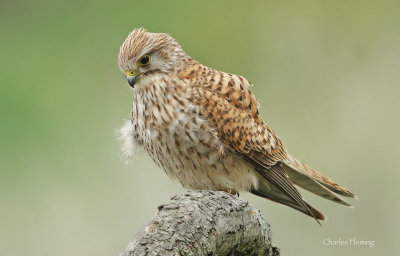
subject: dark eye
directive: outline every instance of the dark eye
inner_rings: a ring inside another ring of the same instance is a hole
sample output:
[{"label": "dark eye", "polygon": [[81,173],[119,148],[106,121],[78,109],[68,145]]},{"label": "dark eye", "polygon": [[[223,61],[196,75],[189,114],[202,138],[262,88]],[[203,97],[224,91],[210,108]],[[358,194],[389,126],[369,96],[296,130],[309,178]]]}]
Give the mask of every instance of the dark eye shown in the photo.
[{"label": "dark eye", "polygon": [[149,64],[151,59],[150,55],[145,55],[139,59],[138,64],[140,66],[145,66]]}]

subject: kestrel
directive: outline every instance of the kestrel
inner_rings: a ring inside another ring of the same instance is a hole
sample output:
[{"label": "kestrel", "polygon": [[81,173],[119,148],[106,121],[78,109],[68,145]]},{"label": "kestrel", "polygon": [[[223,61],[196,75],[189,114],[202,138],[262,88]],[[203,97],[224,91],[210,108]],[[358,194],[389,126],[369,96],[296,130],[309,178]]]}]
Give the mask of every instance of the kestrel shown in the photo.
[{"label": "kestrel", "polygon": [[281,141],[264,121],[259,113],[257,99],[248,89],[253,85],[244,77],[215,70],[199,63],[186,54],[176,40],[166,33],[151,33],[142,28],[132,31],[121,46],[118,60],[120,69],[126,76],[130,85],[133,89],[133,103],[130,120],[121,129],[125,153],[130,156],[135,145],[143,145],[155,163],[159,166],[171,177],[179,181],[185,188],[202,190],[207,189],[233,192],[248,191],[258,196],[286,205],[302,212],[318,220],[325,220],[325,216],[303,200],[295,185],[303,188],[325,198],[344,205],[351,206],[337,196],[356,197],[351,192],[288,154],[286,149]]}]

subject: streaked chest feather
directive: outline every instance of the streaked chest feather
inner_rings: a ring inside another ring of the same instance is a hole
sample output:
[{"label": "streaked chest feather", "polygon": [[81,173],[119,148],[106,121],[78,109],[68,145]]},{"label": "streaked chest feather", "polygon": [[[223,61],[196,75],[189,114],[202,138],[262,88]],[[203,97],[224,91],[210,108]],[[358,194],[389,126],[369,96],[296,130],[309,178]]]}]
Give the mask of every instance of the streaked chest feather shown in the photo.
[{"label": "streaked chest feather", "polygon": [[219,139],[216,133],[205,118],[201,116],[199,108],[190,102],[190,88],[182,84],[177,84],[172,81],[159,80],[155,83],[135,91],[132,109],[131,120],[136,134],[139,140],[155,162],[170,176],[180,181],[184,187],[196,189],[235,189],[239,190],[248,189],[251,184],[255,183],[252,174],[252,168],[246,163],[227,150]]}]

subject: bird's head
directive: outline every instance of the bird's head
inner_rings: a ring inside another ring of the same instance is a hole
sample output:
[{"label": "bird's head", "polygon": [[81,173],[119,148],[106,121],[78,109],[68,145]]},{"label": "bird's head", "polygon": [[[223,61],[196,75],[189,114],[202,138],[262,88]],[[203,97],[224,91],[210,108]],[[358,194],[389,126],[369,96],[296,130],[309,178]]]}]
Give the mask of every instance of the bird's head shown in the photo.
[{"label": "bird's head", "polygon": [[175,68],[179,66],[179,62],[184,54],[184,53],[177,41],[166,33],[151,33],[142,28],[132,30],[120,48],[119,57],[118,61],[120,69],[127,77],[129,84],[133,87],[143,79],[160,74],[168,74],[174,71]]}]

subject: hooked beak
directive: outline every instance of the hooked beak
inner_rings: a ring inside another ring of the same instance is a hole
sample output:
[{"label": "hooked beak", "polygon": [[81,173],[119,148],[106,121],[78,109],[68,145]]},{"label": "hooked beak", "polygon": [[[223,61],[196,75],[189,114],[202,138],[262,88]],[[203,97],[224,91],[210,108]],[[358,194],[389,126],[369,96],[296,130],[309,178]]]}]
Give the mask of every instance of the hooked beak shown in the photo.
[{"label": "hooked beak", "polygon": [[127,79],[129,84],[133,89],[137,81],[138,77],[140,74],[137,73],[133,71],[126,71]]}]

